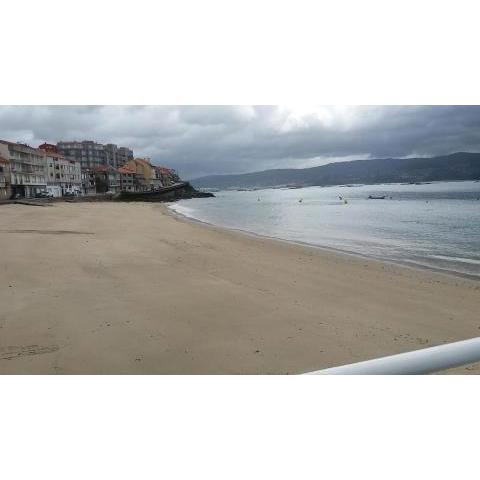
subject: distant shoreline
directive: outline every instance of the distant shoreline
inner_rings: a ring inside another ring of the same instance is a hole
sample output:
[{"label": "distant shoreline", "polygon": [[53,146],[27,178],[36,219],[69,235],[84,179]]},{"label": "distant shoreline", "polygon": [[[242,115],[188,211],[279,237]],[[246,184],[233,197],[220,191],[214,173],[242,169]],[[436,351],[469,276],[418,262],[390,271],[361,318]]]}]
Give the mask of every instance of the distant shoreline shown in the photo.
[{"label": "distant shoreline", "polygon": [[[279,185],[256,187],[236,187],[222,188],[212,187],[213,194],[214,193],[225,191],[255,191],[285,189],[294,189],[298,190],[308,188],[329,188],[333,187],[344,188],[348,188],[362,186],[400,185],[417,185],[417,186],[430,184],[447,183],[463,183],[465,182],[480,183],[480,180],[472,179],[460,179],[456,180],[440,180],[420,182],[392,182],[370,183],[360,183],[356,184],[352,183],[346,184],[342,183],[338,184],[312,185],[301,185],[297,186]],[[211,190],[207,187],[198,187],[204,190]]]}]

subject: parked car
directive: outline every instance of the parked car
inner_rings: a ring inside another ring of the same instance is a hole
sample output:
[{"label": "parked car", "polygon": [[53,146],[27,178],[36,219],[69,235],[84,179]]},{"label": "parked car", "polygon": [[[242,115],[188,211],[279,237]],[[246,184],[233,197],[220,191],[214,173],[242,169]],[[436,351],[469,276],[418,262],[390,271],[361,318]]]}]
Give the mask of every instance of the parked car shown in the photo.
[{"label": "parked car", "polygon": [[45,190],[41,190],[43,191],[39,191],[35,194],[35,198],[53,198],[53,193],[50,192]]}]

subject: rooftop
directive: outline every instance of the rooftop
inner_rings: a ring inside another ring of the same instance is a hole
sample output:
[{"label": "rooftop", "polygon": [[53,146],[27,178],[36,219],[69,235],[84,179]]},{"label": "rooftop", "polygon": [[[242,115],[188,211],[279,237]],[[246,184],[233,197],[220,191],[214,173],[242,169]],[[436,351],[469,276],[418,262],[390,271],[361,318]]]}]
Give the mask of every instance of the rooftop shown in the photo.
[{"label": "rooftop", "polygon": [[123,166],[118,168],[118,172],[122,173],[123,174],[134,174],[136,173],[135,170],[129,168],[125,166]]},{"label": "rooftop", "polygon": [[50,153],[57,153],[57,146],[53,144],[49,144],[45,142],[37,148],[40,149]]},{"label": "rooftop", "polygon": [[43,151],[30,146],[25,144],[7,141],[5,140],[0,140],[0,144],[1,143],[5,145],[12,146],[16,148],[29,150],[37,154],[39,154],[43,155]]}]

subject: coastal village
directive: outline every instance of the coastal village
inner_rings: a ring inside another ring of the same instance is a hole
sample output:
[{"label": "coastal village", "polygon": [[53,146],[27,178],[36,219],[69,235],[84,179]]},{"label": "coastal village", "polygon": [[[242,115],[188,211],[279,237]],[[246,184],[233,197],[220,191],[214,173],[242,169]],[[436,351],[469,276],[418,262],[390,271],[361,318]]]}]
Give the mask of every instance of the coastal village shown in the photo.
[{"label": "coastal village", "polygon": [[136,158],[132,149],[111,144],[102,144],[91,140],[77,141],[61,141],[56,144],[44,143],[35,148],[26,144],[0,140],[0,201],[19,198],[64,197],[92,196],[102,194],[116,194],[122,192],[153,192],[180,182],[176,171],[168,167],[154,165],[149,158]]}]

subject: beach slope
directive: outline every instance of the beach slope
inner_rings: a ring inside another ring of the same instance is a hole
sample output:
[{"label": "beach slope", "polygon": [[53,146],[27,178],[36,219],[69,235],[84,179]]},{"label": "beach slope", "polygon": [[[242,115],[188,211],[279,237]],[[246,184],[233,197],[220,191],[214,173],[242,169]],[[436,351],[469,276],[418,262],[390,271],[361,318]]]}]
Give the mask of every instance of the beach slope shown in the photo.
[{"label": "beach slope", "polygon": [[[0,373],[89,374],[266,374],[300,373],[472,337],[480,335],[480,281],[394,265],[324,250],[241,234],[180,219],[168,213],[166,207],[158,204],[105,202],[101,203],[59,203],[48,207],[9,205],[0,206]],[[454,370],[458,373],[479,373],[479,365]]]}]

